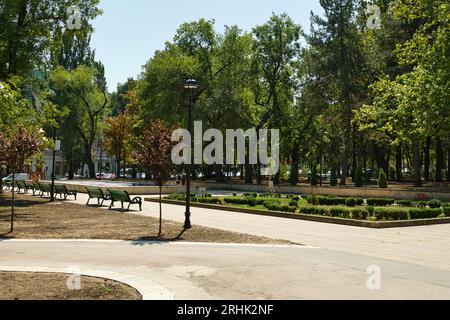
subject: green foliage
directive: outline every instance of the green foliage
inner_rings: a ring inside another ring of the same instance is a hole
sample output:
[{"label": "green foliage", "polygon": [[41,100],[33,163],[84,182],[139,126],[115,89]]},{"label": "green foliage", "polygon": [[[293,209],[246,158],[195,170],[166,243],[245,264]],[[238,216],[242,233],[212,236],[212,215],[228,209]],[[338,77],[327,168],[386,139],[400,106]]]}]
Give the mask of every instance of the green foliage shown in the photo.
[{"label": "green foliage", "polygon": [[363,169],[361,164],[358,164],[358,165],[355,177],[355,186],[361,188],[359,187],[363,187],[364,181]]},{"label": "green foliage", "polygon": [[335,162],[333,162],[331,169],[330,185],[333,187],[337,186],[338,185],[338,181],[337,170],[338,172],[337,166]]},{"label": "green foliage", "polygon": [[243,196],[247,197],[256,198],[258,197],[258,193],[254,192],[248,192],[243,194],[245,195]]},{"label": "green foliage", "polygon": [[373,213],[377,220],[391,221],[394,220],[409,220],[409,213],[408,209],[396,208],[375,208]]},{"label": "green foliage", "polygon": [[317,165],[315,164],[313,164],[311,168],[311,185],[313,186],[317,186],[318,184],[317,169]]},{"label": "green foliage", "polygon": [[379,171],[378,187],[381,188],[388,188],[387,176],[383,169],[381,168]]},{"label": "green foliage", "polygon": [[329,208],[329,214],[331,217],[346,218],[346,219],[351,218],[351,210],[348,209],[344,207],[333,207]]},{"label": "green foliage", "polygon": [[399,200],[395,202],[401,207],[411,207],[413,205],[413,201],[409,200]]},{"label": "green foliage", "polygon": [[297,209],[297,206],[293,206],[270,201],[266,201],[265,200],[264,205],[268,210],[273,211],[288,212],[295,213]]},{"label": "green foliage", "polygon": [[370,198],[366,200],[368,206],[375,206],[373,207],[382,206],[387,206],[392,205],[396,202],[395,201],[394,199],[382,198]]},{"label": "green foliage", "polygon": [[442,215],[443,212],[442,209],[433,209],[429,208],[431,209],[410,209],[409,212],[411,219],[427,219],[436,218]]},{"label": "green foliage", "polygon": [[449,207],[445,207],[443,208],[443,212],[446,217],[450,217],[450,205]]},{"label": "green foliage", "polygon": [[359,206],[363,205],[364,201],[364,199],[358,198],[347,198],[345,201],[345,205],[349,207],[352,207]]},{"label": "green foliage", "polygon": [[353,219],[360,220],[367,220],[367,219],[369,216],[369,212],[367,208],[355,208],[351,209],[351,216]]},{"label": "green foliage", "polygon": [[427,204],[429,207],[430,208],[441,208],[442,204],[441,201],[434,199],[436,200],[431,200],[427,202]]},{"label": "green foliage", "polygon": [[328,209],[324,207],[307,206],[305,207],[301,207],[299,212],[302,214],[311,215],[324,215],[322,216],[328,215]]}]

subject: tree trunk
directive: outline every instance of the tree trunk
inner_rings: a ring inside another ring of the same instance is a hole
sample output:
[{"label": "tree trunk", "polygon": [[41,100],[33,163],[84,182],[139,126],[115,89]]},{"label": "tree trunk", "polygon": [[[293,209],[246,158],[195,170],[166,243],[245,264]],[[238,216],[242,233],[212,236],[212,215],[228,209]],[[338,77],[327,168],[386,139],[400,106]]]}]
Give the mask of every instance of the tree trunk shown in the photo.
[{"label": "tree trunk", "polygon": [[225,179],[223,171],[223,165],[217,165],[215,166],[216,176],[216,182],[221,183],[222,183],[226,180]]},{"label": "tree trunk", "polygon": [[247,163],[245,165],[245,184],[253,184],[253,172],[252,165],[251,165]]},{"label": "tree trunk", "polygon": [[421,173],[421,169],[420,150],[420,146],[419,141],[415,140],[413,143],[414,154],[413,159],[414,157],[414,176],[415,186],[418,187],[422,186]]},{"label": "tree trunk", "polygon": [[117,175],[116,173],[116,179],[120,179],[120,174],[121,168],[120,164],[121,160],[120,157],[116,157],[116,165],[117,163],[116,171]]},{"label": "tree trunk", "polygon": [[447,160],[447,182],[450,182],[450,144],[448,147],[447,153],[448,151]]},{"label": "tree trunk", "polygon": [[343,158],[341,163],[342,171],[342,175],[340,183],[341,186],[345,186],[347,181],[349,165],[349,160],[351,149],[350,151],[351,141],[351,107],[350,109],[350,113],[347,109],[346,115],[346,119],[345,124],[346,128],[345,130],[344,153]]},{"label": "tree trunk", "polygon": [[162,235],[162,185],[160,185],[159,188],[159,231],[158,236],[161,237]]},{"label": "tree trunk", "polygon": [[3,193],[3,170],[0,165],[0,195],[4,194]]},{"label": "tree trunk", "polygon": [[12,195],[11,212],[11,216],[10,229],[10,233],[13,233],[14,229],[14,224],[15,206],[15,173],[13,170],[12,187]]},{"label": "tree trunk", "polygon": [[91,179],[95,179],[96,177],[96,173],[95,166],[94,162],[92,158],[92,151],[90,146],[85,146],[85,164],[88,166],[89,176]]},{"label": "tree trunk", "polygon": [[299,173],[299,160],[300,156],[299,149],[300,145],[298,141],[296,141],[293,148],[292,159],[291,169],[290,174],[290,184],[294,186],[298,185],[299,176],[298,171]]},{"label": "tree trunk", "polygon": [[427,137],[426,140],[424,152],[424,178],[426,182],[429,182],[430,180],[430,157],[431,141],[431,137]]},{"label": "tree trunk", "polygon": [[443,147],[441,138],[437,136],[436,141],[436,170],[435,181],[438,182],[442,182],[443,179],[442,172],[445,168],[445,155]]},{"label": "tree trunk", "polygon": [[73,160],[71,160],[67,163],[69,164],[68,177],[69,180],[73,180],[74,178],[75,173],[74,164]]},{"label": "tree trunk", "polygon": [[397,182],[401,182],[402,180],[402,147],[400,144],[396,149],[396,180]]}]

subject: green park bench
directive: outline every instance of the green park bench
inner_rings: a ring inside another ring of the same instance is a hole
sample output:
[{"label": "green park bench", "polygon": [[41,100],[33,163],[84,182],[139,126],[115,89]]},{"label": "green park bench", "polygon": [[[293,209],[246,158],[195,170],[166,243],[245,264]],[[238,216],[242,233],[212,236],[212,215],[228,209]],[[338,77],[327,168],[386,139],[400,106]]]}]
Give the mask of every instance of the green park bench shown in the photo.
[{"label": "green park bench", "polygon": [[128,203],[129,204],[127,210],[128,212],[129,210],[131,205],[134,204],[138,204],[139,206],[140,211],[142,211],[142,198],[140,197],[136,197],[132,199],[127,191],[116,190],[108,189],[109,194],[110,192],[111,198],[111,204],[109,208],[111,209],[114,205],[115,202],[121,202],[122,206],[122,210],[124,207],[124,203]]},{"label": "green park bench", "polygon": [[35,192],[33,195],[36,195],[41,196],[43,192],[42,187],[40,183],[34,182]]},{"label": "green park bench", "polygon": [[5,184],[7,190],[11,190],[12,188],[12,182],[11,180],[7,180],[6,179]]},{"label": "green park bench", "polygon": [[34,196],[35,192],[35,188],[33,184],[33,183],[26,181],[17,181],[17,187],[20,193],[21,190],[23,190],[24,194],[28,193],[28,192],[30,189],[33,193]]},{"label": "green park bench", "polygon": [[51,184],[47,183],[38,183],[40,192],[40,196],[41,198],[43,197],[45,193],[49,196],[50,196],[52,188]]},{"label": "green park bench", "polygon": [[17,189],[18,194],[20,194],[23,189],[23,191],[24,194],[27,193],[27,189],[24,181],[15,181],[15,186]]},{"label": "green park bench", "polygon": [[77,192],[73,190],[69,190],[66,185],[55,185],[55,194],[59,194],[60,198],[66,200],[68,196],[74,196],[75,201],[77,198]]},{"label": "green park bench", "polygon": [[89,198],[86,205],[89,205],[90,200],[93,199],[97,199],[98,205],[103,206],[104,201],[108,201],[111,200],[111,196],[109,194],[105,194],[102,189],[98,188],[86,187],[87,193],[88,191]]}]

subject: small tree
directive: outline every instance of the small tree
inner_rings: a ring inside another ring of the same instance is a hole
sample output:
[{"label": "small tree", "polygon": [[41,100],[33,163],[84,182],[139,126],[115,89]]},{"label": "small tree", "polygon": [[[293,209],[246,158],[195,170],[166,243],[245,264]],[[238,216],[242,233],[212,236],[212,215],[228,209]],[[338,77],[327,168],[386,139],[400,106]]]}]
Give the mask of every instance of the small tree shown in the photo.
[{"label": "small tree", "polygon": [[334,187],[338,185],[337,168],[336,164],[334,161],[331,168],[331,171],[330,184],[333,188]]},{"label": "small tree", "polygon": [[[43,150],[44,146],[44,139],[38,130],[25,127],[24,125],[19,125],[13,133],[9,135],[0,132],[0,148],[1,152],[0,159],[0,163],[5,165],[12,171],[13,181],[13,187],[15,182],[15,174],[24,170],[28,161],[35,155]],[[10,233],[12,233],[14,229],[14,225],[15,193],[14,188],[12,188],[11,224]]]},{"label": "small tree", "polygon": [[318,185],[317,172],[317,164],[315,163],[313,163],[311,170],[311,184],[312,186],[316,186]]},{"label": "small tree", "polygon": [[363,187],[364,183],[363,169],[361,165],[362,164],[358,164],[355,176],[355,186],[359,188]]},{"label": "small tree", "polygon": [[106,127],[104,131],[105,141],[105,145],[107,150],[109,154],[114,155],[117,163],[117,178],[120,178],[120,164],[121,160],[126,161],[126,154],[130,147],[133,124],[132,118],[126,113],[121,113],[114,117],[107,118],[105,122],[106,122]]},{"label": "small tree", "polygon": [[383,169],[381,168],[379,172],[379,176],[378,183],[379,188],[388,188],[388,185],[387,176]]},{"label": "small tree", "polygon": [[159,211],[160,215],[159,232],[160,237],[162,234],[162,187],[167,180],[170,179],[170,174],[173,168],[173,163],[171,157],[172,150],[175,144],[172,142],[171,138],[173,131],[178,127],[169,127],[159,120],[157,120],[151,124],[146,134],[139,144],[138,160],[144,168],[151,172],[153,178],[159,187]]}]

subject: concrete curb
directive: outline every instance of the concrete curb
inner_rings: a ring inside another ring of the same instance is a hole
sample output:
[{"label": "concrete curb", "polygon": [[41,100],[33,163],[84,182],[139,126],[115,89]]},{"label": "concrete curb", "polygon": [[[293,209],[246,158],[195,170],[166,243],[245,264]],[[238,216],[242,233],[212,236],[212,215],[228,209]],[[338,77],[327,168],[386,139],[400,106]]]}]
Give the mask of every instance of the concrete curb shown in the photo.
[{"label": "concrete curb", "polygon": [[79,243],[90,243],[117,244],[142,245],[164,245],[187,246],[208,246],[215,247],[213,246],[226,247],[244,247],[267,248],[295,248],[310,249],[312,248],[317,249],[317,247],[301,245],[301,244],[284,245],[282,244],[262,244],[240,243],[225,243],[203,242],[181,242],[159,241],[127,241],[123,240],[79,239],[20,239],[0,238],[0,244],[3,242],[17,243],[22,242],[22,243],[29,242],[54,243],[68,243],[72,242]]},{"label": "concrete curb", "polygon": [[[85,276],[108,279],[122,283],[134,288],[141,294],[143,300],[174,300],[173,294],[166,288],[146,279],[135,276],[120,273],[97,270],[84,270],[80,269],[80,275]],[[67,269],[48,267],[37,267],[15,266],[0,266],[0,271],[7,272],[22,272],[45,273],[54,273],[71,274]]]},{"label": "concrete curb", "polygon": [[[272,217],[317,222],[342,225],[357,227],[376,229],[381,229],[407,227],[422,226],[444,224],[450,224],[450,218],[442,218],[418,220],[394,221],[380,221],[374,222],[348,219],[331,217],[297,214],[274,211],[266,211],[255,209],[250,209],[233,207],[217,205],[196,203],[191,203],[191,207],[216,210],[227,212],[234,212],[255,215]],[[184,206],[184,202],[169,200],[161,200],[164,204]],[[145,202],[159,203],[159,199],[146,198]]]}]

